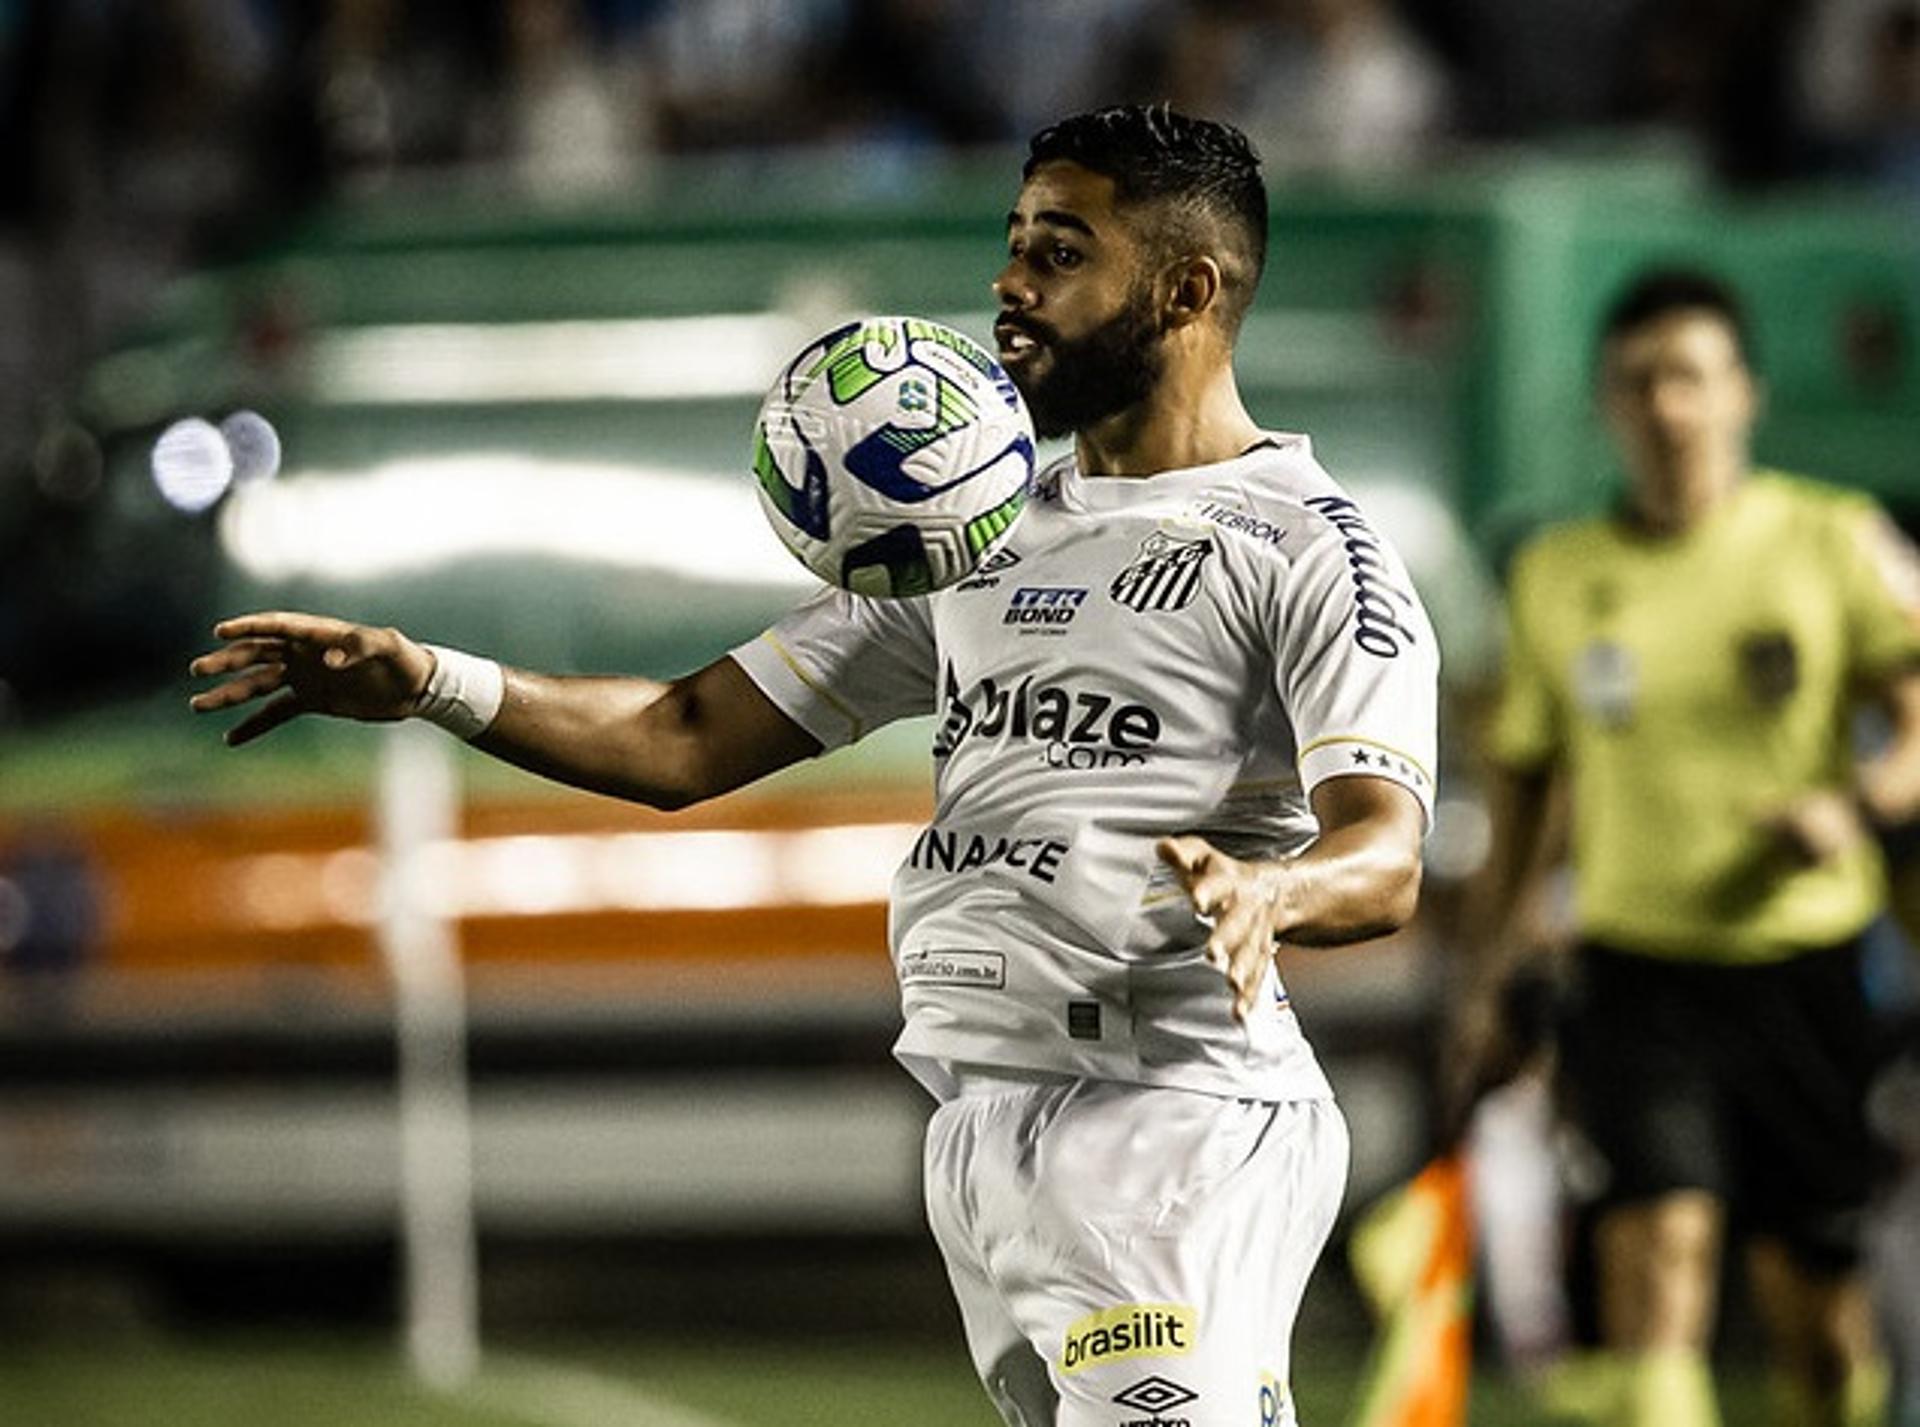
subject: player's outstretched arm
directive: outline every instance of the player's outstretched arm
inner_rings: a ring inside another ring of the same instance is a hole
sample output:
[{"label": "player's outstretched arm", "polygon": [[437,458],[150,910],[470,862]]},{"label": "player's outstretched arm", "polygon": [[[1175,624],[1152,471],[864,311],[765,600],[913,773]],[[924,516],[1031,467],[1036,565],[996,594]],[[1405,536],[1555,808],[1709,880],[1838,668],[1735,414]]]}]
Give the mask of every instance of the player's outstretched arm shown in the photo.
[{"label": "player's outstretched arm", "polygon": [[[558,781],[657,807],[676,808],[729,790],[820,751],[818,743],[778,710],[730,657],[668,684],[637,678],[555,677],[507,669],[498,712],[472,742],[495,757]],[[392,721],[425,713],[437,655],[399,631],[302,613],[268,612],[226,620],[214,629],[223,646],[192,661],[192,673],[219,681],[190,700],[198,713],[255,706],[226,735],[230,746],[245,744],[304,714],[315,713],[364,721]]]},{"label": "player's outstretched arm", "polygon": [[779,710],[731,657],[723,657],[691,674],[665,684],[633,677],[557,677],[507,669],[505,699],[498,719],[472,742],[483,751],[542,776],[658,808],[674,809],[725,793],[822,751],[819,742]]},{"label": "player's outstretched arm", "polygon": [[1419,892],[1424,815],[1413,793],[1386,779],[1357,775],[1328,779],[1315,787],[1311,799],[1321,832],[1312,846],[1295,858],[1245,861],[1228,856],[1197,835],[1166,838],[1159,845],[1160,856],[1178,873],[1199,914],[1213,921],[1207,955],[1228,979],[1239,1016],[1252,1010],[1277,943],[1338,946],[1395,931],[1412,916]]}]

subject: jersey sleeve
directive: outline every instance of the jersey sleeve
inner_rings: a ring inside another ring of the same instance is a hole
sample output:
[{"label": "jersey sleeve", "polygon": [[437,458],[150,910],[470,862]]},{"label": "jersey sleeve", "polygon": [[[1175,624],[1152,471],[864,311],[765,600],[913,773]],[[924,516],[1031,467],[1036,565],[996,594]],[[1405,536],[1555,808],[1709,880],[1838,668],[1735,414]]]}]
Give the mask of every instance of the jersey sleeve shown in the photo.
[{"label": "jersey sleeve", "polygon": [[799,605],[761,635],[731,651],[731,657],[781,711],[830,749],[850,744],[892,720],[933,712],[937,662],[926,599],[876,599],[828,588]]},{"label": "jersey sleeve", "polygon": [[1430,623],[1397,554],[1356,517],[1340,529],[1327,531],[1292,562],[1281,591],[1275,681],[1295,732],[1300,779],[1307,792],[1331,777],[1366,774],[1401,784],[1417,797],[1431,827],[1435,792],[1439,648]]},{"label": "jersey sleeve", "polygon": [[1544,587],[1537,573],[1541,558],[1537,551],[1527,551],[1516,562],[1508,590],[1506,643],[1500,687],[1487,735],[1487,751],[1497,763],[1522,771],[1541,768],[1558,756],[1563,740],[1563,726],[1556,697],[1535,625],[1539,610],[1536,593]]},{"label": "jersey sleeve", "polygon": [[1920,552],[1877,503],[1866,497],[1849,497],[1840,503],[1840,546],[1835,559],[1842,586],[1852,664],[1871,681],[1920,667]]}]

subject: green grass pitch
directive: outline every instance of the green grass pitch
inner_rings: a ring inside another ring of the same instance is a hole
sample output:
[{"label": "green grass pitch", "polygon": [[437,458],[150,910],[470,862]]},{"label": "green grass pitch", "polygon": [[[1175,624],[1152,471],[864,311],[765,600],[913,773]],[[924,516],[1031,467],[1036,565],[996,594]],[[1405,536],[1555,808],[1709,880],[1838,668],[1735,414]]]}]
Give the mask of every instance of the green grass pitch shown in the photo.
[{"label": "green grass pitch", "polygon": [[[434,1394],[412,1383],[390,1341],[242,1336],[170,1341],[143,1336],[114,1342],[16,1343],[0,1356],[0,1421],[11,1427],[387,1427],[731,1427],[996,1427],[997,1422],[956,1345],[859,1339],[805,1344],[667,1345],[549,1342],[497,1353],[472,1387],[450,1394]],[[1360,1365],[1352,1350],[1313,1352],[1301,1351],[1295,1383],[1303,1427],[1344,1427]],[[1513,1385],[1485,1373],[1476,1381],[1470,1419],[1474,1427],[1546,1427],[1550,1424]],[[1730,1383],[1723,1404],[1730,1421],[1763,1421],[1758,1383],[1741,1376]]]}]

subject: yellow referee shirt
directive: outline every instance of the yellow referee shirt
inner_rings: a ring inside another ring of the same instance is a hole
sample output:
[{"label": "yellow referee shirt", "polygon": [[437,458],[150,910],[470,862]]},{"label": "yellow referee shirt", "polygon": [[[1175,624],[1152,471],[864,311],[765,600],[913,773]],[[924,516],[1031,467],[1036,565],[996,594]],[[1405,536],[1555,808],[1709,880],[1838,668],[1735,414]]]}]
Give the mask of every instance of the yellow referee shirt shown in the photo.
[{"label": "yellow referee shirt", "polygon": [[1505,685],[1492,733],[1493,756],[1520,770],[1560,763],[1571,778],[1578,925],[1583,936],[1644,953],[1700,960],[1758,963],[1847,939],[1870,921],[1884,901],[1884,867],[1872,838],[1825,865],[1802,866],[1761,825],[1762,818],[1802,793],[1851,786],[1853,757],[1851,711],[1861,688],[1920,660],[1920,625],[1903,545],[1870,498],[1773,473],[1756,473],[1695,529],[1674,537],[1649,536],[1616,519],[1593,519],[1548,530],[1522,551],[1513,572]]}]

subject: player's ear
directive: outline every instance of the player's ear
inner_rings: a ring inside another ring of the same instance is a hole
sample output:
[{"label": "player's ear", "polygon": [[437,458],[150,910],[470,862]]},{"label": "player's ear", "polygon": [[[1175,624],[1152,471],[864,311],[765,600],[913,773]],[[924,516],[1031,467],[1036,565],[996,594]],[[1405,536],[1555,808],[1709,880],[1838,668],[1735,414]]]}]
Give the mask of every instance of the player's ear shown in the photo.
[{"label": "player's ear", "polygon": [[1168,294],[1163,310],[1165,326],[1170,330],[1186,326],[1204,317],[1219,299],[1222,286],[1222,273],[1218,261],[1207,254],[1184,256],[1169,268]]}]

